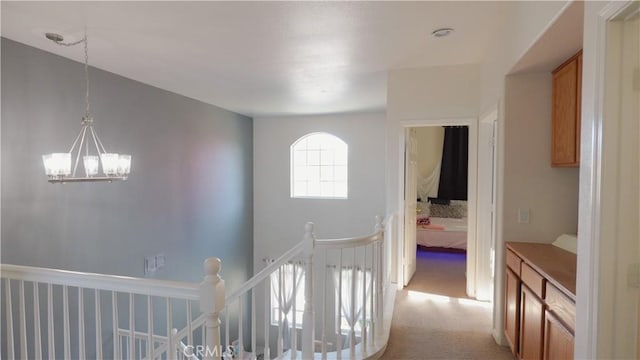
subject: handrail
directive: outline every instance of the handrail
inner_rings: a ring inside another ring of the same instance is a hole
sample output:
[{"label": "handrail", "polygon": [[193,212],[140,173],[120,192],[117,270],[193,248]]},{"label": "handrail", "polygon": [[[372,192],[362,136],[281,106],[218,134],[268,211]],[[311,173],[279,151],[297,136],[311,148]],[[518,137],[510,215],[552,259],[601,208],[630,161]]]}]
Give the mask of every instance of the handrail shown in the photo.
[{"label": "handrail", "polygon": [[369,235],[361,237],[357,237],[337,239],[317,239],[314,246],[327,249],[346,248],[368,245],[375,242],[380,241],[383,239],[382,235],[384,231],[378,231]]},{"label": "handrail", "polygon": [[[300,242],[277,259],[264,268],[250,279],[244,283],[242,287],[233,292],[226,297],[226,301],[228,302],[240,296],[260,283],[268,277],[272,272],[276,270],[282,265],[289,261],[302,252],[304,248],[304,242]],[[348,248],[366,245],[382,240],[383,231],[381,230],[366,236],[358,237],[335,239],[321,239],[315,240],[315,246],[326,249],[344,248]]]},{"label": "handrail", "polygon": [[190,300],[199,300],[199,284],[164,280],[92,273],[45,268],[6,264],[0,264],[0,270],[3,278],[71,286],[86,288],[130,293]]},{"label": "handrail", "polygon": [[303,252],[304,246],[304,242],[300,242],[271,263],[247,281],[238,289],[226,296],[225,300],[228,302],[237,298],[246,292],[250,290],[259,284],[269,276],[273,272],[281,266]]},{"label": "handrail", "polygon": [[[304,242],[300,242],[271,263],[247,281],[238,289],[226,296],[226,302],[230,302],[259,284],[282,265],[289,261],[304,251]],[[371,234],[365,236],[359,237],[332,239],[319,239],[315,240],[315,246],[321,248],[325,249],[348,248],[367,245],[379,241],[383,240],[383,236],[384,230],[380,230]]]}]

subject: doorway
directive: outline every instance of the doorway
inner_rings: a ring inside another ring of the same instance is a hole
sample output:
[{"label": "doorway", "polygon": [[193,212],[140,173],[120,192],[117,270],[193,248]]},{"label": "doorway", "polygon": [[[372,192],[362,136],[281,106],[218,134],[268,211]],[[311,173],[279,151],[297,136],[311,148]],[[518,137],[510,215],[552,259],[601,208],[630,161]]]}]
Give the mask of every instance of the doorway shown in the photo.
[{"label": "doorway", "polygon": [[[467,242],[465,271],[466,275],[466,293],[468,297],[476,298],[478,286],[486,286],[486,283],[478,284],[478,276],[479,270],[490,273],[490,269],[478,269],[478,257],[482,256],[486,261],[481,262],[485,267],[489,267],[493,260],[490,256],[491,240],[484,237],[479,239],[477,235],[478,183],[478,119],[447,119],[445,120],[418,120],[401,122],[402,128],[399,136],[402,147],[400,163],[405,164],[398,175],[400,180],[398,190],[401,195],[401,206],[399,206],[399,216],[402,221],[398,221],[400,238],[398,242],[398,259],[400,280],[399,285],[408,284],[415,270],[415,257],[417,244],[414,236],[407,236],[406,230],[411,231],[410,227],[416,228],[416,222],[411,220],[412,213],[415,214],[415,207],[410,202],[414,201],[410,196],[408,203],[404,201],[407,187],[405,182],[407,169],[405,153],[409,144],[410,133],[407,129],[431,126],[468,126],[468,172],[467,193],[468,197],[467,204]],[[483,254],[478,254],[478,244],[482,244]],[[490,289],[484,289],[481,293],[491,293]],[[489,245],[485,245],[488,241]]]},{"label": "doorway", "polygon": [[407,256],[414,256],[410,251],[415,251],[415,270],[412,259],[408,259],[405,280],[409,280],[413,277],[411,288],[434,294],[458,298],[466,296],[467,231],[468,225],[467,211],[469,136],[469,127],[465,125],[458,126],[428,126],[407,128],[405,159],[405,237],[415,239],[406,243],[413,248],[407,250]]}]

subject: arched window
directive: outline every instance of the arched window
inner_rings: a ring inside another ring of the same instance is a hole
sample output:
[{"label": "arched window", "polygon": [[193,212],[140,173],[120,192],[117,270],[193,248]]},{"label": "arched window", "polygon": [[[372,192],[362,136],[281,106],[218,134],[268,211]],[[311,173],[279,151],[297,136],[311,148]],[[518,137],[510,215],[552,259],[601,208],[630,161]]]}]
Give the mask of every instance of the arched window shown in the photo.
[{"label": "arched window", "polygon": [[348,168],[348,145],[338,137],[327,133],[318,132],[305,135],[291,145],[291,198],[347,198],[348,190],[347,182]]}]

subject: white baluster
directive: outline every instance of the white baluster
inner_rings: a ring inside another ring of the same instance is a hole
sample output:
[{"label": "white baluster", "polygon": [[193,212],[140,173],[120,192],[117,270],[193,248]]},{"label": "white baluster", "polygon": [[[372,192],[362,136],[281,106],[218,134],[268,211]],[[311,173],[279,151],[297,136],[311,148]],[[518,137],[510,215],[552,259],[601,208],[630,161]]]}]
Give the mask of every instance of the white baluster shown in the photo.
[{"label": "white baluster", "polygon": [[322,330],[322,343],[321,347],[322,355],[322,359],[325,360],[327,359],[327,355],[326,326],[328,316],[327,309],[327,287],[328,277],[333,274],[329,271],[327,266],[328,250],[324,250],[324,268],[323,293]]},{"label": "white baluster", "polygon": [[21,351],[20,354],[21,358],[28,359],[27,344],[26,333],[27,335],[26,326],[26,311],[25,304],[24,281],[20,280],[19,283],[19,308],[20,314],[19,312],[20,326],[20,347]]},{"label": "white baluster", "polygon": [[15,359],[15,351],[13,327],[13,316],[12,305],[11,284],[11,280],[7,278],[6,281],[5,293],[6,297],[5,299],[6,304],[7,322],[7,330],[8,336],[7,340],[8,352],[8,359]]},{"label": "white baluster", "polygon": [[147,354],[146,358],[152,360],[155,358],[154,353],[154,345],[153,336],[154,332],[153,315],[153,301],[152,296],[148,295],[147,298]]},{"label": "white baluster", "polygon": [[271,315],[270,306],[270,297],[272,284],[271,283],[271,275],[265,281],[264,319],[264,360],[270,360],[270,347],[269,342],[270,338],[269,333],[270,335],[270,319]]},{"label": "white baluster", "polygon": [[221,354],[220,325],[220,312],[225,308],[225,283],[219,275],[221,268],[221,260],[217,258],[209,258],[204,261],[204,270],[205,274],[203,282],[200,285],[200,311],[206,315],[206,322],[205,322],[207,337],[205,347],[205,359],[212,359],[213,353]]},{"label": "white baluster", "polygon": [[205,335],[206,335],[205,331],[205,327],[204,326],[200,326],[201,331],[201,335],[200,344],[203,345],[206,343],[206,339]]},{"label": "white baluster", "polygon": [[341,317],[342,313],[342,281],[343,259],[343,249],[340,249],[339,265],[338,294],[338,299],[337,306],[338,304],[337,315],[337,334],[336,338],[337,348],[337,358],[338,360],[342,359],[342,346],[343,348],[342,339]]},{"label": "white baluster", "polygon": [[378,245],[378,285],[377,283],[378,291],[376,294],[378,307],[377,319],[378,323],[378,329],[379,333],[382,329],[383,319],[383,302],[384,298],[383,297],[382,279],[383,273],[382,275],[383,254],[382,243],[379,242]]},{"label": "white baluster", "polygon": [[172,302],[171,298],[167,297],[166,300],[166,308],[167,330],[167,343],[168,341],[167,355],[168,359],[175,359],[177,354],[174,345],[173,325],[172,312],[173,314],[172,306]]},{"label": "white baluster", "polygon": [[366,259],[367,251],[367,246],[362,247],[363,252],[362,279],[362,298],[361,321],[361,335],[362,351],[365,355],[367,348],[367,321],[366,323],[367,305],[366,291],[367,283],[367,269],[366,265],[367,263]]},{"label": "white baluster", "polygon": [[192,316],[191,301],[186,299],[187,324],[187,345],[189,346],[194,346],[193,335]]},{"label": "white baluster", "polygon": [[230,334],[230,325],[229,327],[230,317],[229,305],[228,303],[225,309],[225,348],[231,345]]},{"label": "white baluster", "polygon": [[377,284],[377,291],[375,292],[377,308],[376,320],[378,325],[378,331],[382,331],[383,313],[383,290],[382,286],[383,274],[383,247],[384,241],[384,227],[382,223],[382,219],[380,216],[376,216],[376,220],[375,231],[381,233],[381,240],[375,243],[377,250],[377,272],[376,276]]},{"label": "white baluster", "polygon": [[375,346],[375,331],[374,304],[374,297],[375,291],[374,286],[374,282],[373,280],[376,272],[375,249],[375,244],[371,244],[371,272],[369,278],[370,283],[369,287],[370,291],[369,302],[370,300],[369,312],[370,326],[370,330],[369,334],[371,339],[371,343]]},{"label": "white baluster", "polygon": [[130,360],[135,360],[136,343],[135,340],[135,301],[134,294],[130,292],[129,297],[129,342],[130,346],[129,355]]},{"label": "white baluster", "polygon": [[63,313],[64,335],[64,353],[65,359],[71,359],[70,350],[70,328],[69,315],[70,311],[68,297],[68,287],[63,285]]},{"label": "white baluster", "polygon": [[112,308],[113,340],[113,355],[114,359],[118,359],[122,358],[121,351],[119,334],[118,333],[119,326],[118,323],[119,322],[118,315],[117,292],[112,291]]},{"label": "white baluster", "polygon": [[256,334],[256,293],[255,295],[256,288],[254,287],[251,291],[251,352],[253,353],[252,358],[255,358],[257,353]]},{"label": "white baluster", "polygon": [[284,330],[290,332],[290,354],[292,360],[296,359],[297,355],[297,326],[296,322],[297,318],[296,316],[297,310],[296,306],[297,300],[297,280],[296,276],[297,270],[297,264],[292,262],[292,326],[288,329]]},{"label": "white baluster", "polygon": [[351,314],[349,314],[350,318],[350,338],[349,342],[350,348],[350,359],[354,360],[355,356],[355,325],[357,320],[355,311],[356,307],[356,289],[357,281],[358,269],[356,265],[356,246],[352,250],[352,261],[351,278],[352,278],[350,291],[351,297]]},{"label": "white baluster", "polygon": [[53,303],[53,289],[52,284],[47,284],[47,312],[48,324],[47,322],[48,328],[48,355],[49,359],[56,359],[55,352],[54,326]]},{"label": "white baluster", "polygon": [[244,325],[243,312],[244,314],[242,303],[242,299],[240,295],[236,300],[238,307],[238,342],[239,354],[240,358],[244,358]]},{"label": "white baluster", "polygon": [[283,318],[283,310],[282,306],[283,302],[283,294],[284,290],[283,288],[284,282],[283,278],[282,269],[285,265],[281,265],[278,270],[278,300],[279,298],[278,305],[278,326],[277,349],[277,353],[278,357],[282,356],[283,352],[283,332],[282,328],[284,319]]},{"label": "white baluster", "polygon": [[78,346],[79,356],[82,360],[86,358],[85,343],[85,330],[84,309],[83,288],[78,288],[78,333],[79,341]]},{"label": "white baluster", "polygon": [[100,290],[95,288],[95,307],[96,329],[95,335],[96,343],[96,359],[102,359],[103,357],[102,350],[103,352],[102,345],[102,320],[101,307]]},{"label": "white baluster", "polygon": [[34,301],[33,299],[34,311],[33,315],[34,317],[34,332],[35,348],[34,355],[36,359],[41,359],[42,357],[41,329],[40,318],[39,292],[38,283],[33,281],[33,287]]},{"label": "white baluster", "polygon": [[[314,224],[309,221],[305,226],[305,231],[303,239],[304,244],[304,254],[306,259],[305,278],[305,288],[304,299],[305,301],[303,317],[302,338],[302,359],[312,359],[314,355],[315,327],[315,319],[314,296],[313,289],[314,285],[313,266],[313,258],[315,243],[315,237],[313,232]],[[296,331],[294,320],[294,332]]]}]

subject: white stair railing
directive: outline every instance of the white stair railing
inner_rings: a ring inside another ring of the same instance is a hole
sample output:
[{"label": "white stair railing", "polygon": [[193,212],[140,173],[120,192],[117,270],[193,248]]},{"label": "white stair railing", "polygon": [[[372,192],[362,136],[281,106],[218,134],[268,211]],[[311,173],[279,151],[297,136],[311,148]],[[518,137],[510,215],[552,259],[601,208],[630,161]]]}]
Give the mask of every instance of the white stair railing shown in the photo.
[{"label": "white stair railing", "polygon": [[[348,359],[364,358],[380,349],[383,345],[374,342],[382,327],[382,316],[383,250],[384,230],[381,220],[377,216],[374,234],[365,236],[341,239],[315,239],[313,223],[306,223],[302,241],[274,260],[269,260],[268,265],[237,290],[227,296],[223,313],[225,333],[223,337],[223,344],[234,349],[234,357],[254,359],[260,356],[264,359],[278,358],[303,359]],[[303,303],[299,297],[298,286],[304,285]],[[263,314],[260,325],[256,313],[258,309]],[[249,309],[250,319],[246,321],[245,307]],[[351,281],[342,279],[347,272],[351,277]],[[299,304],[303,307],[301,320],[299,314]],[[232,334],[230,326],[236,326],[237,331]],[[300,279],[300,273],[304,274],[304,283]],[[259,346],[257,337],[262,337]],[[246,333],[245,326],[250,327]],[[350,287],[345,287],[347,281]],[[298,332],[301,336],[298,342]],[[300,319],[302,324],[299,331]]]},{"label": "white stair railing", "polygon": [[[0,266],[5,307],[2,324],[7,334],[3,342],[6,348],[2,353],[6,359],[57,358],[99,358],[130,359],[219,358],[222,352],[219,335],[219,312],[224,306],[224,281],[219,278],[220,259],[210,258],[204,262],[205,276],[201,284],[78,272],[4,264]],[[195,350],[205,356],[186,356]],[[16,313],[19,321],[14,320]]]},{"label": "white stair railing", "polygon": [[[317,359],[363,359],[385,347],[378,339],[382,328],[383,298],[383,251],[384,229],[380,218],[376,218],[375,232],[370,235],[343,239],[315,239],[313,223],[306,223],[302,241],[273,261],[235,291],[225,296],[225,282],[219,277],[221,262],[215,257],[204,261],[205,276],[200,284],[89,273],[2,264],[0,268],[5,307],[2,322],[5,337],[0,357],[8,359],[37,358],[69,358],[162,359],[264,358]],[[220,336],[222,314],[224,318],[224,337]],[[305,291],[299,298],[298,289],[303,286]],[[263,315],[259,325],[259,312]]]}]

